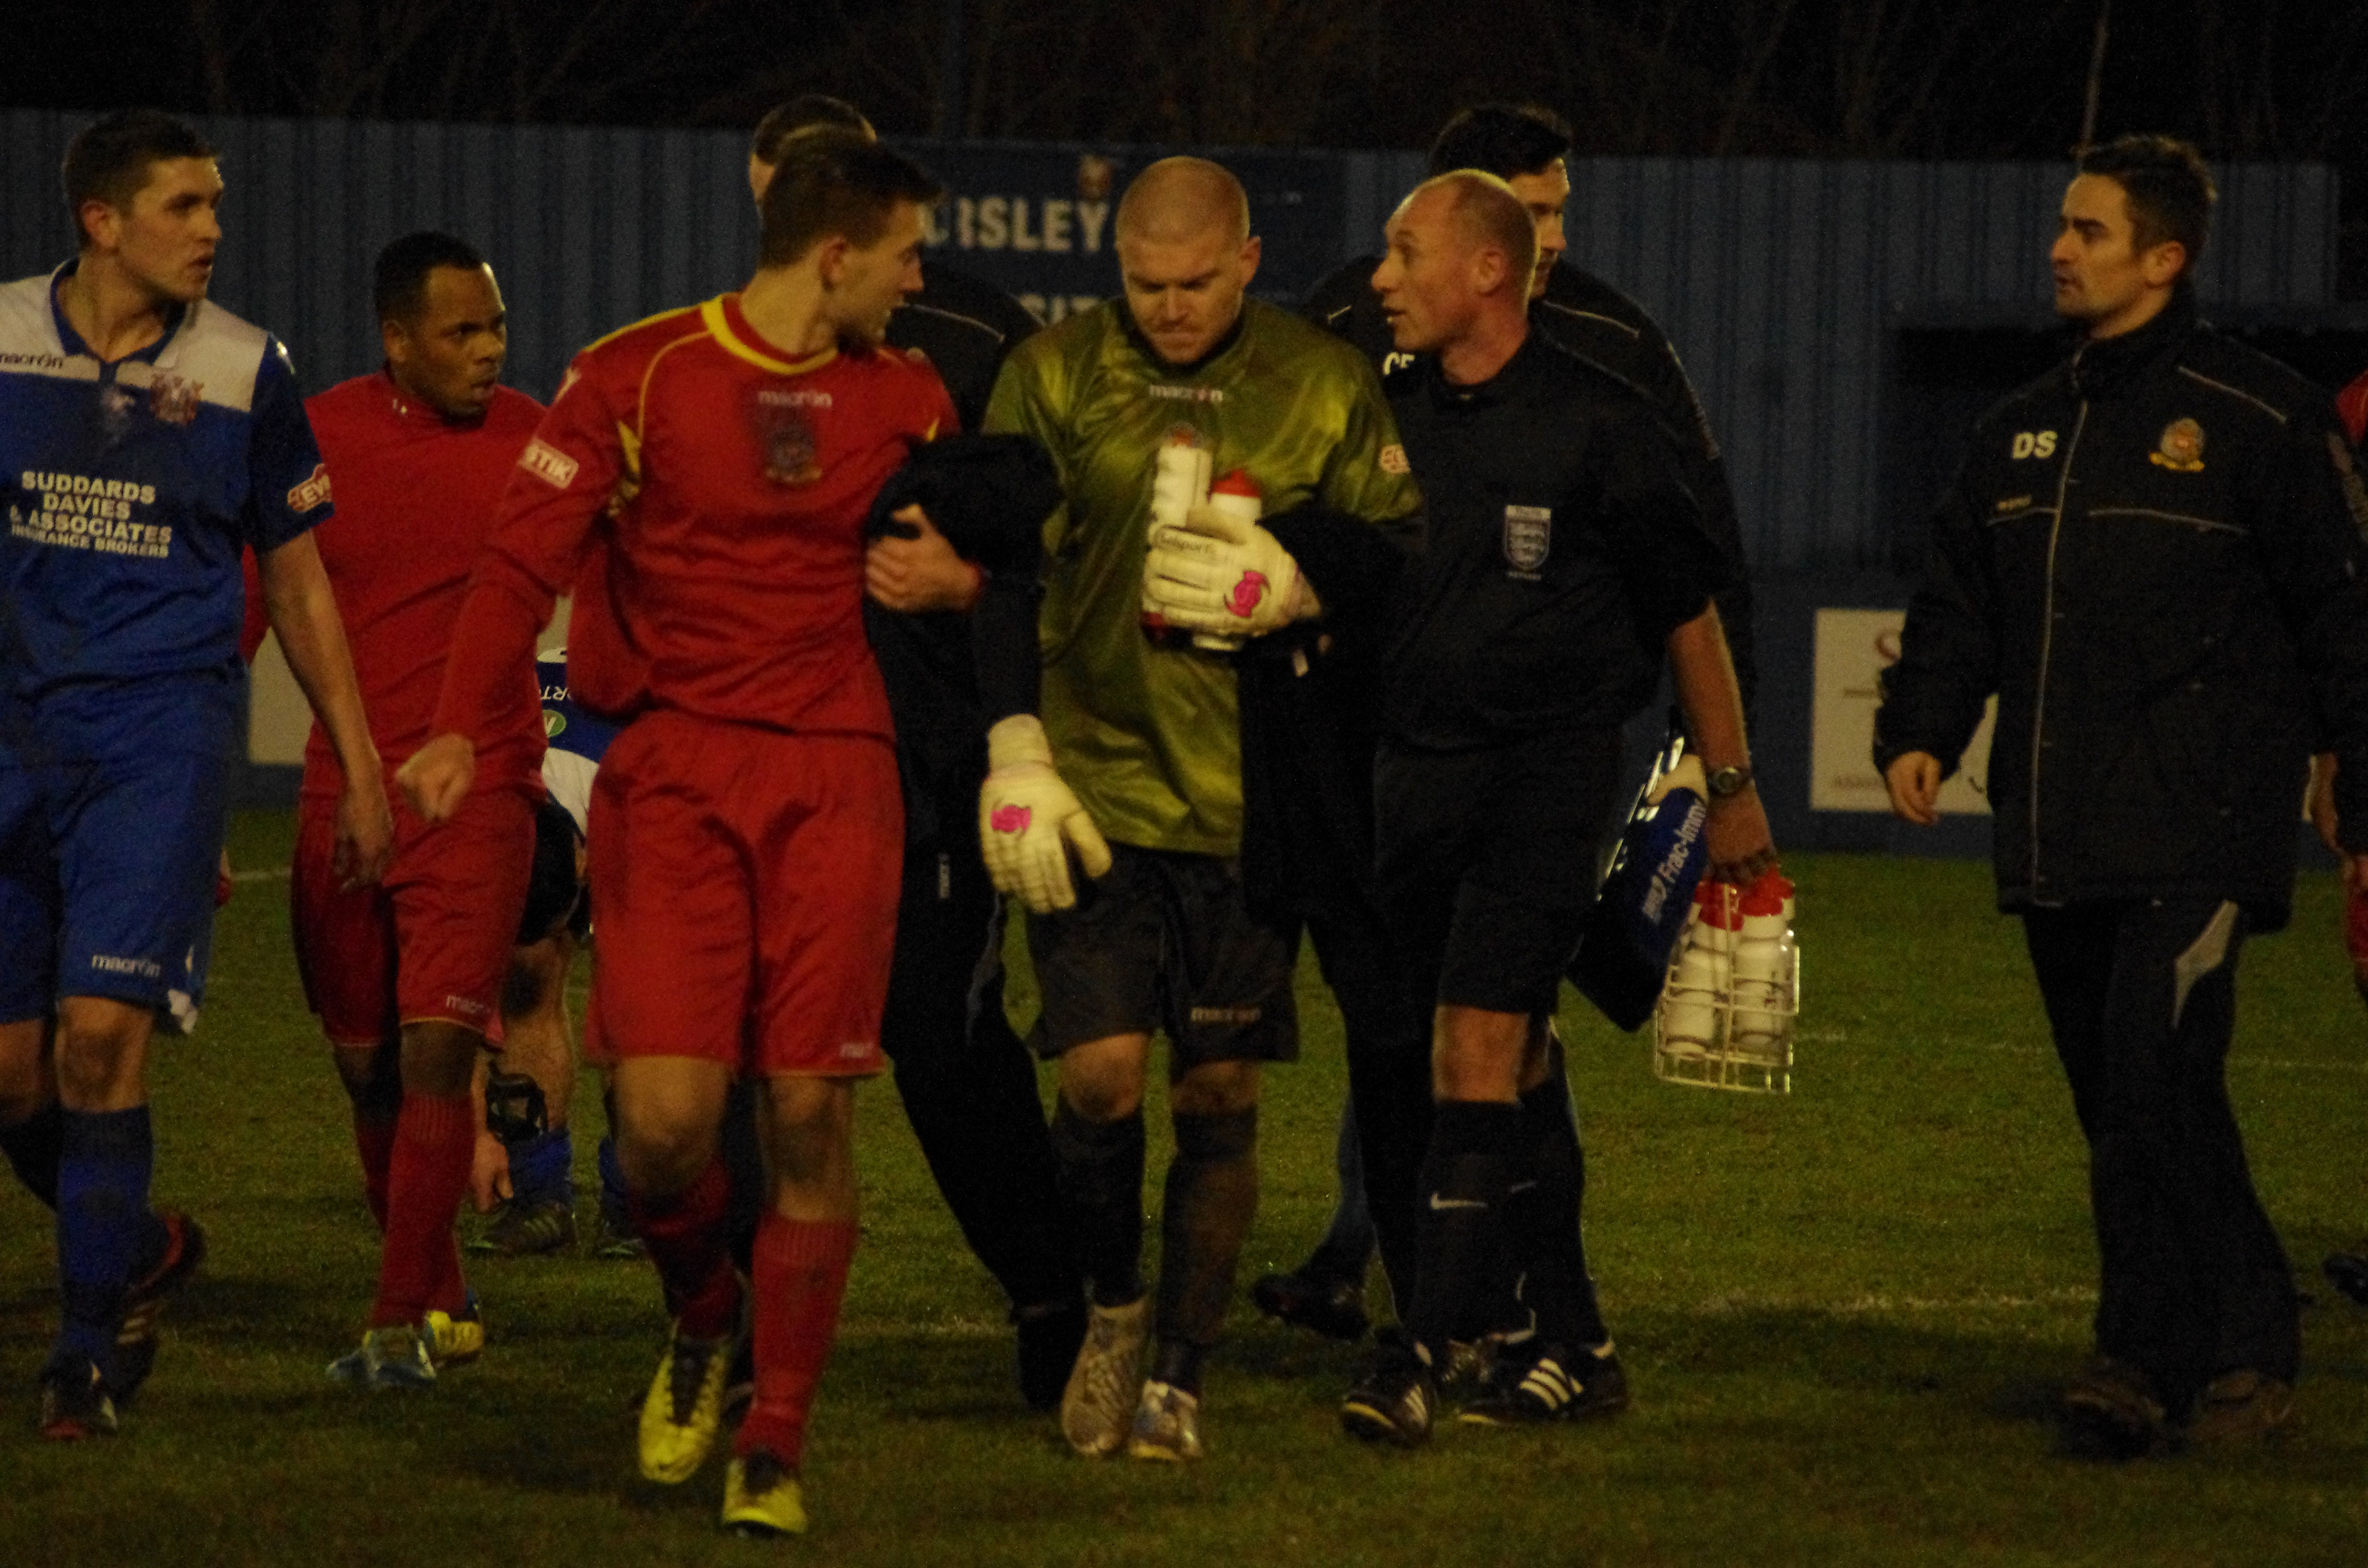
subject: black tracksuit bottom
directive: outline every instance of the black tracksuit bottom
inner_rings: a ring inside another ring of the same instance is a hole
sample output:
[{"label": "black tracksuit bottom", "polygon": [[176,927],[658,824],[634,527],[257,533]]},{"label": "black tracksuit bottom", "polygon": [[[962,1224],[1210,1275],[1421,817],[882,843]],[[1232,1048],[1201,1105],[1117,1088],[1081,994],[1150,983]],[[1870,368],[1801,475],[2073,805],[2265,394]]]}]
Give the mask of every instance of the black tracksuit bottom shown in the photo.
[{"label": "black tracksuit bottom", "polygon": [[2255,1190],[2224,1075],[2235,1015],[2235,976],[2246,918],[2233,903],[2191,896],[2081,903],[2022,912],[2027,944],[2091,1157],[2090,1187],[2101,1267],[2096,1348],[2143,1369],[2175,1416],[2186,1408],[2205,1381],[2244,1368],[2291,1382],[2300,1365],[2299,1304],[2287,1257]]},{"label": "black tracksuit bottom", "polygon": [[1417,1246],[1417,1222],[1421,1169],[1431,1131],[1431,1011],[1428,999],[1407,983],[1379,914],[1356,884],[1347,884],[1305,919],[1323,976],[1342,1013],[1348,1069],[1367,1209],[1398,1313],[1411,1310]]},{"label": "black tracksuit bottom", "polygon": [[881,1041],[913,1130],[933,1176],[969,1245],[1019,1309],[1081,1301],[1083,1285],[1038,1088],[1034,1058],[1010,1027],[1004,1009],[1001,910],[982,860],[972,807],[961,815],[944,812],[937,846],[908,844]]},{"label": "black tracksuit bottom", "polygon": [[1374,676],[1368,656],[1304,628],[1291,637],[1260,638],[1239,664],[1245,805],[1243,859],[1254,909],[1303,926],[1342,1016],[1348,1070],[1367,1204],[1385,1272],[1400,1312],[1411,1310],[1421,1167],[1430,1140],[1432,995],[1406,977],[1373,892],[1372,778],[1374,742],[1368,707]]}]

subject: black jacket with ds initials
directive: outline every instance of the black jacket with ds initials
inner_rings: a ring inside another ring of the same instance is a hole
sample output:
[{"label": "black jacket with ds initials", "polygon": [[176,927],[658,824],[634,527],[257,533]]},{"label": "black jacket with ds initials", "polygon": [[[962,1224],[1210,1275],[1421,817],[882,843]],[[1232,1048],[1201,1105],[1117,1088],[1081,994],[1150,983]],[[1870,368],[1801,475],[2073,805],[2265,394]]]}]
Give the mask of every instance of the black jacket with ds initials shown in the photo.
[{"label": "black jacket with ds initials", "polygon": [[2310,751],[2337,751],[2345,842],[2368,848],[2368,506],[2328,395],[2280,364],[2200,324],[2184,286],[2165,312],[2135,333],[2087,344],[2064,366],[2009,397],[1977,426],[1964,467],[1936,517],[1925,579],[1910,605],[1899,662],[1885,674],[1873,748],[1878,768],[1919,749],[1953,769],[1993,691],[2000,699],[1989,769],[1999,903],[2004,909],[2180,892],[2238,900],[2262,930],[2283,924],[2290,903],[2300,801]]}]

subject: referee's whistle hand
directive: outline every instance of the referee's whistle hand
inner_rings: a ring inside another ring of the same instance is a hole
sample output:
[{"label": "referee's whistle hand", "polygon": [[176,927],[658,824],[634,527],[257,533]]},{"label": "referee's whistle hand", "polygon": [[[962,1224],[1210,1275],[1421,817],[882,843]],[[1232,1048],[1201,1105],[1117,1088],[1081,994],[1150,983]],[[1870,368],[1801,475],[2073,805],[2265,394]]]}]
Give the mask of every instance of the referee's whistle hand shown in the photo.
[{"label": "referee's whistle hand", "polygon": [[1941,782],[1941,767],[1937,757],[1923,751],[1910,751],[1895,757],[1884,774],[1892,812],[1902,819],[1919,825],[1930,826],[1938,824],[1937,797]]},{"label": "referee's whistle hand", "polygon": [[466,796],[474,779],[474,747],[468,736],[448,732],[432,738],[402,765],[395,778],[414,811],[431,824],[448,821]]},{"label": "referee's whistle hand", "polygon": [[1705,835],[1709,878],[1713,881],[1746,886],[1778,863],[1770,825],[1755,788],[1746,787],[1740,793],[1711,802]]},{"label": "referee's whistle hand", "polygon": [[2340,857],[2346,854],[2339,839],[2339,818],[2334,799],[2334,787],[2337,771],[2337,757],[2332,752],[2314,756],[2307,801],[2308,814],[2322,841],[2331,852]]}]

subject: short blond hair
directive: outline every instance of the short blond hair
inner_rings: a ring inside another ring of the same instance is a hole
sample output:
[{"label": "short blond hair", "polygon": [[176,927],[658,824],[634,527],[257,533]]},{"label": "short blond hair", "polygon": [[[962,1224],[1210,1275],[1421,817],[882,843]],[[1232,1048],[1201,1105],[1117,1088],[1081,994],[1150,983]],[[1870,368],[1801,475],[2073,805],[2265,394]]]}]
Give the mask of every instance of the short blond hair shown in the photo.
[{"label": "short blond hair", "polygon": [[1196,240],[1219,228],[1234,243],[1246,243],[1251,234],[1247,194],[1237,177],[1222,165],[1194,156],[1177,156],[1154,162],[1133,178],[1120,200],[1116,226],[1119,233],[1159,243]]}]

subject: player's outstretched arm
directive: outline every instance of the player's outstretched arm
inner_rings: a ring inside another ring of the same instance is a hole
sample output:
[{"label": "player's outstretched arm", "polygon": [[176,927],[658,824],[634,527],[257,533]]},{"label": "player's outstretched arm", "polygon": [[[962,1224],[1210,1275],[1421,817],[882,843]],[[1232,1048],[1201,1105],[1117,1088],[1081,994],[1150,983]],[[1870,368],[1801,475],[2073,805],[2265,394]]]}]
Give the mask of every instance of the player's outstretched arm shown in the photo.
[{"label": "player's outstretched arm", "polygon": [[989,769],[980,794],[980,830],[984,858],[996,890],[1019,899],[1032,914],[1073,907],[1076,900],[1067,858],[1073,849],[1087,877],[1099,878],[1111,868],[1110,850],[1090,816],[1053,767],[1049,743],[1040,721],[1031,714],[1015,714],[999,721],[987,732]]},{"label": "player's outstretched arm", "polygon": [[1666,642],[1677,693],[1704,768],[1713,775],[1727,767],[1745,769],[1748,778],[1739,791],[1711,801],[1707,831],[1709,875],[1717,881],[1745,884],[1777,863],[1772,836],[1756,786],[1748,781],[1749,753],[1739,690],[1714,602],[1671,631]]},{"label": "player's outstretched arm", "polygon": [[344,888],[377,882],[391,857],[393,828],[380,758],[369,729],[341,619],[315,543],[308,532],[258,555],[258,566],[270,621],[290,669],[332,744],[343,772],[346,787],[339,804],[334,867]]},{"label": "player's outstretched arm", "polygon": [[431,823],[449,820],[474,784],[475,736],[485,734],[522,683],[532,683],[537,634],[549,623],[555,604],[586,565],[587,541],[624,477],[626,431],[610,413],[601,392],[602,369],[591,351],[578,358],[503,493],[493,530],[475,564],[452,634],[429,741],[401,765],[396,781],[416,811]]},{"label": "player's outstretched arm", "polygon": [[431,824],[448,821],[473,786],[475,747],[465,734],[449,732],[435,736],[405,760],[397,772],[396,782],[416,812]]}]

